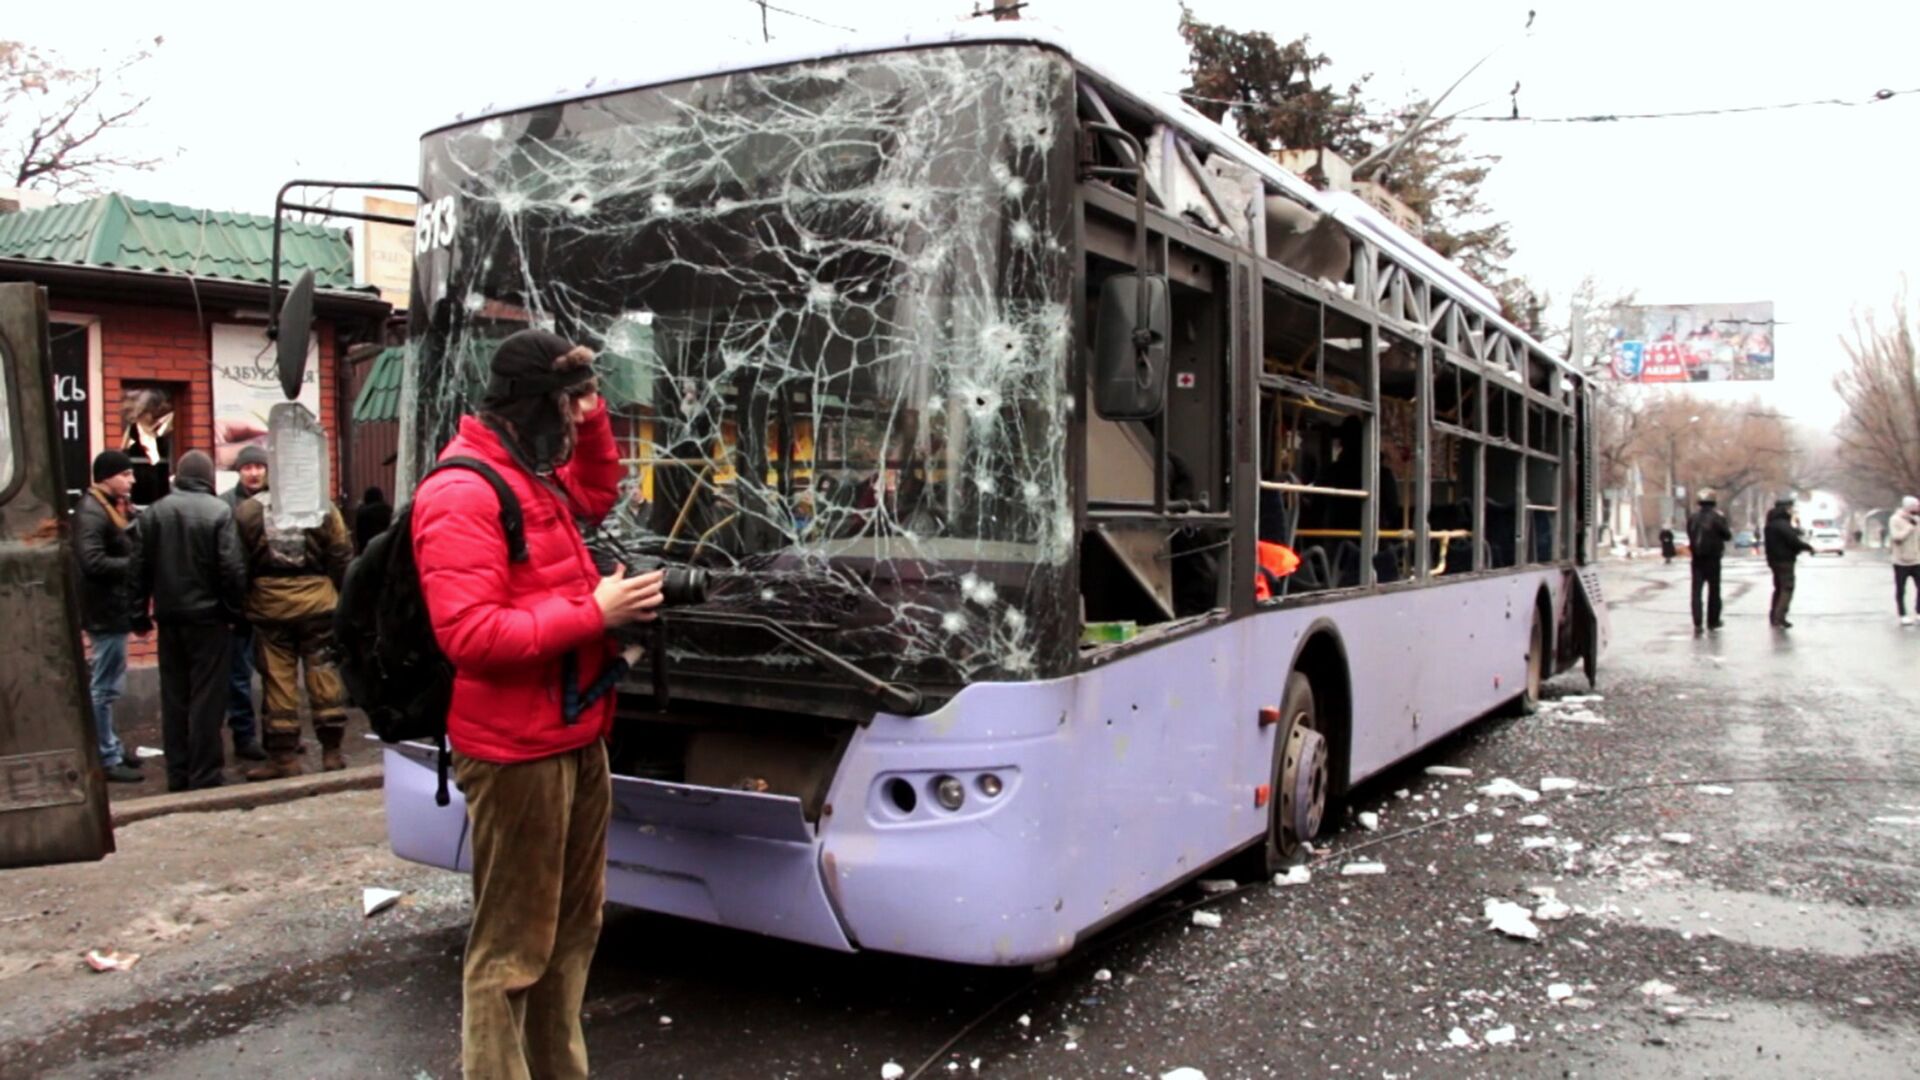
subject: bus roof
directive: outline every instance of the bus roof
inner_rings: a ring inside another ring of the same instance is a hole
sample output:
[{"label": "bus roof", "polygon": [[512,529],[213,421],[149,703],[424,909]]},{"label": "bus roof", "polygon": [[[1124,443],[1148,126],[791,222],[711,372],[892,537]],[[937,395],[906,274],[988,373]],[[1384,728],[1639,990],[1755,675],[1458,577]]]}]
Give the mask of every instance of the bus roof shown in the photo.
[{"label": "bus roof", "polygon": [[1085,73],[1210,148],[1255,171],[1275,189],[1333,217],[1353,233],[1363,237],[1414,267],[1425,277],[1569,374],[1577,370],[1502,316],[1496,295],[1479,281],[1351,193],[1320,191],[1171,93],[1146,91],[1146,80],[1127,75],[1076,49],[1062,29],[1021,19],[1007,22],[982,21],[817,45],[809,48],[728,44],[725,53],[662,67],[641,78],[572,91],[506,108],[490,108],[430,130],[427,134],[549,105],[594,98],[717,75],[732,74],[810,61],[953,44],[1018,43],[1039,45],[1061,52]]}]

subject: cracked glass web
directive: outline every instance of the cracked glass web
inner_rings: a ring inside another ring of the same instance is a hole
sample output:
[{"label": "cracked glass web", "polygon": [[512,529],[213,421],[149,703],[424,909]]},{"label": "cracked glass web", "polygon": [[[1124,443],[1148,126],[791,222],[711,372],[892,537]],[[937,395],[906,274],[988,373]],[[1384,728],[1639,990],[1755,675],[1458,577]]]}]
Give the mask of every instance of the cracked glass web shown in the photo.
[{"label": "cracked glass web", "polygon": [[[772,616],[881,677],[932,684],[1059,675],[1073,657],[1073,503],[1068,484],[1069,391],[1073,68],[1062,56],[1032,46],[972,45],[867,55],[715,77],[500,115],[427,138],[408,426],[411,462],[428,461],[478,394],[494,344],[522,326],[543,326],[595,347],[628,477],[617,511],[588,532],[599,553],[635,562],[658,557],[714,570],[713,608]],[[669,645],[676,670],[791,669],[814,663],[763,635],[681,625]]]}]

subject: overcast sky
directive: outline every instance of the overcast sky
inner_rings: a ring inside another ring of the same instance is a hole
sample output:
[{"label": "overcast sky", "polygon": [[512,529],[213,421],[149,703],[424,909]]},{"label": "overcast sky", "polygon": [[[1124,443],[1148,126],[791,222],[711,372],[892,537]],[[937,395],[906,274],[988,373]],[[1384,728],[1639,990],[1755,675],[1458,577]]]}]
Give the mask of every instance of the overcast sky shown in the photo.
[{"label": "overcast sky", "polygon": [[[761,12],[753,0],[705,0],[701,3],[368,4],[344,0],[295,14],[236,3],[11,5],[3,35],[58,49],[77,62],[122,53],[159,33],[167,42],[128,86],[154,99],[123,147],[171,154],[165,167],[115,184],[126,193],[205,207],[269,212],[277,185],[293,176],[415,180],[418,135],[463,113],[551,96],[556,91],[683,71],[699,56],[739,60],[760,50]],[[1584,275],[1650,302],[1775,301],[1779,381],[1762,392],[1767,403],[1818,427],[1832,427],[1840,408],[1829,387],[1853,307],[1887,307],[1920,243],[1920,217],[1911,210],[1920,164],[1920,94],[1868,106],[1600,124],[1467,124],[1473,147],[1502,156],[1485,196],[1514,227],[1516,269],[1563,299]],[[1725,107],[1832,98],[1864,101],[1879,89],[1920,90],[1920,5],[1836,0],[1787,8],[1690,0],[1588,2],[1285,4],[1264,0],[1189,0],[1199,18],[1286,38],[1309,32],[1342,81],[1373,72],[1372,92],[1386,107],[1441,90],[1483,56],[1494,53],[1450,101],[1503,115],[1515,80],[1522,114],[1542,116]],[[1086,53],[1162,92],[1185,86],[1174,0],[1031,0],[1027,16],[1062,27]],[[972,8],[972,0],[781,0],[773,6],[872,36],[955,21]],[[776,50],[847,38],[849,34],[774,9],[767,17]],[[1714,391],[1744,398],[1754,383]]]}]

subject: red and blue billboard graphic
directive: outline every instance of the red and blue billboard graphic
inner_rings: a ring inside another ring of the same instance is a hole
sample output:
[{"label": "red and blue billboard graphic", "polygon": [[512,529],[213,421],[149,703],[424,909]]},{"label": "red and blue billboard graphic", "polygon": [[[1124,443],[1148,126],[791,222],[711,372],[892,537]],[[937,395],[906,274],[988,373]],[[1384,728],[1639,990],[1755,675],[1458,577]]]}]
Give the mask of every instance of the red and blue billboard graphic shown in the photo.
[{"label": "red and blue billboard graphic", "polygon": [[1646,383],[1765,381],[1774,378],[1774,322],[1772,301],[1754,303],[1626,306],[1618,309],[1609,337],[1612,374],[1620,381]]}]

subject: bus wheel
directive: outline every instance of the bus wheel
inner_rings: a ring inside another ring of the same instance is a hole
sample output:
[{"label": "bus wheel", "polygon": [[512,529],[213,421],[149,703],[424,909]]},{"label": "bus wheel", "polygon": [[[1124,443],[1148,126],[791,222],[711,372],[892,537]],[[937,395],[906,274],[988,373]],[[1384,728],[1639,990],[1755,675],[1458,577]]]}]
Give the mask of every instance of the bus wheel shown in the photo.
[{"label": "bus wheel", "polygon": [[1536,714],[1542,698],[1547,666],[1547,643],[1545,626],[1537,610],[1533,614],[1530,632],[1525,681],[1522,693],[1515,700],[1512,711],[1516,716],[1528,716]]},{"label": "bus wheel", "polygon": [[1272,799],[1267,844],[1266,870],[1270,875],[1284,869],[1319,832],[1327,810],[1329,794],[1329,753],[1310,680],[1297,670],[1289,675],[1281,709],[1282,725],[1276,749]]}]

